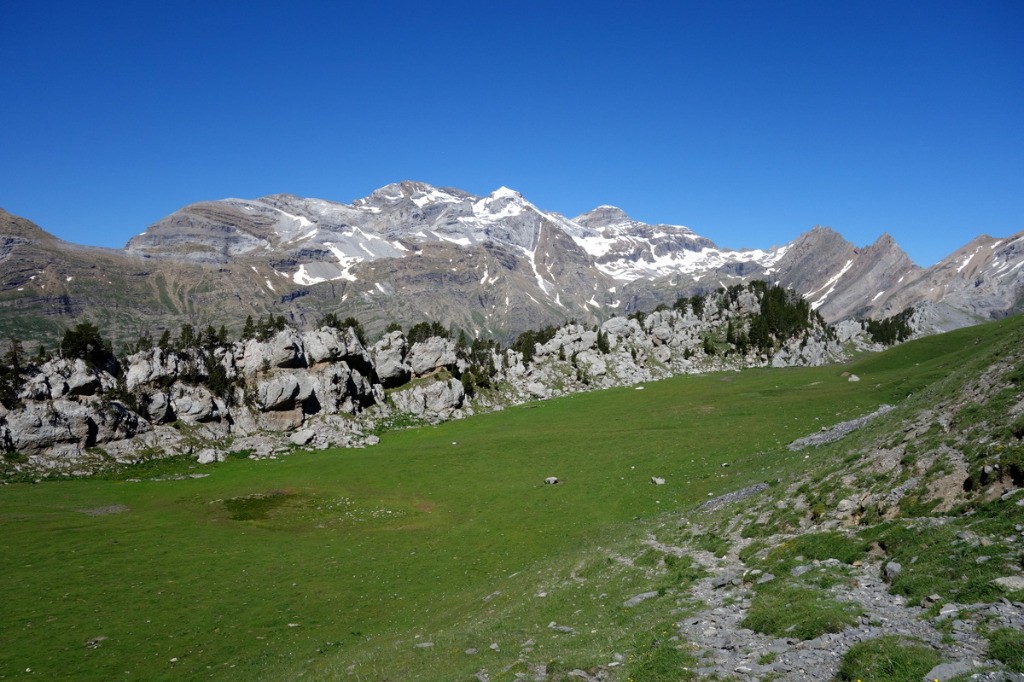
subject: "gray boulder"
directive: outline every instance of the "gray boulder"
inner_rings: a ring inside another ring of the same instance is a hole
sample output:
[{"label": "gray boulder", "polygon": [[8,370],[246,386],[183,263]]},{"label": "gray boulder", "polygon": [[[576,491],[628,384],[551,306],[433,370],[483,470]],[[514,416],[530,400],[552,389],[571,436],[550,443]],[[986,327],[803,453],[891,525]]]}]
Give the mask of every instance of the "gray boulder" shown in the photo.
[{"label": "gray boulder", "polygon": [[601,330],[608,334],[618,337],[631,337],[638,329],[632,323],[636,321],[623,317],[613,317],[605,321],[601,326]]},{"label": "gray boulder", "polygon": [[147,418],[154,423],[160,424],[169,422],[174,420],[174,413],[171,399],[169,394],[165,392],[156,392],[149,395],[144,402],[144,408]]},{"label": "gray boulder", "polygon": [[454,378],[446,382],[435,382],[425,386],[416,386],[406,390],[394,392],[390,396],[397,410],[424,419],[435,421],[452,418],[462,406],[465,398],[465,393],[461,382]]},{"label": "gray boulder", "polygon": [[289,368],[300,367],[304,364],[305,354],[301,337],[294,330],[286,329],[277,333],[269,343],[269,359],[271,367],[282,368]]},{"label": "gray boulder", "polygon": [[21,409],[10,411],[5,418],[7,435],[3,437],[8,443],[9,449],[27,454],[41,454],[60,447],[64,452],[77,451],[103,443],[132,437],[149,430],[149,423],[119,403],[113,402],[98,402],[88,405],[65,399],[59,399],[45,403],[30,403]]},{"label": "gray boulder", "polygon": [[348,354],[347,344],[338,331],[332,328],[326,327],[314,331],[303,333],[302,342],[306,355],[306,362],[310,367],[322,363],[339,361]]},{"label": "gray boulder", "polygon": [[413,375],[418,377],[427,375],[448,367],[454,367],[456,363],[455,343],[451,340],[438,337],[432,337],[424,341],[413,344],[407,359]]},{"label": "gray boulder", "polygon": [[385,335],[373,347],[371,354],[377,375],[383,385],[390,387],[402,385],[410,379],[412,370],[406,360],[408,346],[404,334],[398,330]]},{"label": "gray boulder", "polygon": [[923,682],[932,682],[934,681],[945,682],[956,677],[970,673],[975,669],[972,663],[961,661],[956,662],[944,663],[936,666],[931,670],[922,678]]},{"label": "gray boulder", "polygon": [[128,366],[126,374],[126,385],[129,390],[133,390],[137,387],[164,379],[174,380],[179,375],[178,358],[177,353],[166,352],[157,347],[152,349],[134,354],[128,358]]},{"label": "gray boulder", "polygon": [[200,423],[212,421],[220,418],[220,412],[212,394],[205,387],[176,384],[171,393],[171,408],[178,419],[190,423]]},{"label": "gray boulder", "polygon": [[311,367],[318,364],[347,361],[351,364],[368,365],[372,362],[367,351],[353,329],[339,330],[327,327],[302,334],[302,341],[306,355],[306,365]]},{"label": "gray boulder", "polygon": [[288,438],[291,443],[297,446],[304,446],[310,443],[317,434],[312,430],[307,428],[303,428],[292,433]]},{"label": "gray boulder", "polygon": [[268,379],[259,382],[256,387],[256,395],[257,401],[262,411],[286,410],[292,409],[308,400],[313,394],[314,384],[308,372],[288,372],[275,374]]},{"label": "gray boulder", "polygon": [[252,338],[240,348],[241,359],[239,364],[243,369],[245,375],[250,376],[260,372],[276,368],[294,368],[303,366],[307,360],[302,340],[298,333],[290,329],[286,329],[277,333],[274,337],[267,341],[260,341]]}]

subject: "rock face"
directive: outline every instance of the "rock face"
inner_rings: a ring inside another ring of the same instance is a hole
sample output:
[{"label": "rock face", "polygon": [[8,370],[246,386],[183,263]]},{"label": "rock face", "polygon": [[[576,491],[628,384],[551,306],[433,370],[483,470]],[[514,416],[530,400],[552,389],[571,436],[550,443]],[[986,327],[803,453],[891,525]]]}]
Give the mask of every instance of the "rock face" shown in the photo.
[{"label": "rock face", "polygon": [[412,373],[412,367],[405,361],[409,350],[404,334],[396,331],[385,335],[373,346],[373,357],[377,375],[384,386],[389,387],[404,384],[410,377]]},{"label": "rock face", "polygon": [[[812,316],[807,327],[791,337],[774,339],[771,354],[729,340],[729,333],[745,339],[762,295],[746,288],[702,298],[700,304],[629,318],[613,317],[597,328],[572,323],[559,328],[529,349],[473,351],[441,336],[409,343],[402,331],[389,332],[368,349],[352,329],[323,328],[302,332],[287,328],[262,338],[182,350],[154,348],[127,356],[119,378],[79,360],[56,359],[25,370],[16,405],[6,405],[0,415],[0,448],[30,456],[32,468],[84,471],[83,459],[100,455],[119,461],[187,453],[214,462],[227,455],[222,444],[231,439],[233,449],[268,454],[290,446],[313,447],[364,445],[377,422],[402,415],[426,422],[437,422],[524,401],[657,379],[681,373],[769,366],[818,365],[843,357],[839,338]],[[851,328],[844,339],[858,338]]]},{"label": "rock face", "polygon": [[440,421],[458,417],[464,415],[460,411],[465,398],[465,392],[461,383],[454,378],[446,382],[436,382],[423,386],[415,386],[409,389],[395,392],[391,394],[391,398],[398,411],[423,419],[434,421]]}]

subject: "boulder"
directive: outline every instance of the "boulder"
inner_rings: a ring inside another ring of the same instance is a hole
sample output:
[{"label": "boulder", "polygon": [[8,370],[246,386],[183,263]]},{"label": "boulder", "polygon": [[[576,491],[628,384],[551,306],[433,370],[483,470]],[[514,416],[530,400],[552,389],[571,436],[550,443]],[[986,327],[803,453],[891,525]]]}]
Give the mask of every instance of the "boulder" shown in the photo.
[{"label": "boulder", "polygon": [[[25,400],[47,400],[54,396],[54,392],[51,387],[48,376],[43,373],[38,373],[25,380],[18,394],[20,399]],[[65,382],[61,381],[61,390],[57,392],[57,397],[64,394],[67,389]]]},{"label": "boulder", "polygon": [[113,402],[96,402],[88,405],[65,399],[58,399],[47,403],[31,403],[20,409],[10,411],[5,419],[7,434],[4,439],[8,444],[9,449],[27,454],[41,454],[59,449],[63,452],[75,452],[102,443],[129,438],[149,430],[149,423],[119,403]]},{"label": "boulder", "polygon": [[204,387],[176,384],[171,394],[171,407],[177,418],[189,423],[200,423],[219,419],[220,415],[212,393]]},{"label": "boulder", "polygon": [[125,379],[128,390],[133,390],[140,386],[163,380],[173,381],[179,374],[179,355],[174,352],[166,352],[159,348],[154,348],[148,351],[143,351],[129,356],[127,362],[128,366]]},{"label": "boulder", "polygon": [[301,337],[294,330],[286,329],[277,333],[269,342],[269,360],[271,367],[282,368],[290,368],[299,367],[304,364],[305,355]]},{"label": "boulder", "polygon": [[254,339],[249,339],[240,350],[241,358],[239,364],[243,367],[245,375],[250,376],[260,372],[276,368],[294,368],[303,366],[306,362],[306,355],[302,340],[298,333],[290,329],[286,329],[279,332],[272,338],[267,341],[261,341]]},{"label": "boulder", "polygon": [[608,367],[605,360],[605,356],[597,352],[588,350],[580,352],[577,356],[577,363],[582,367],[589,377],[594,378],[603,376],[608,372]]},{"label": "boulder", "polygon": [[307,428],[303,428],[292,433],[288,438],[291,443],[297,446],[304,446],[310,443],[314,438],[316,434],[313,430]]},{"label": "boulder", "polygon": [[76,359],[73,366],[73,370],[68,378],[68,395],[77,396],[94,395],[97,391],[101,389],[101,383],[99,375],[89,368],[84,361],[80,359]]},{"label": "boulder", "polygon": [[525,387],[527,392],[531,395],[538,398],[546,398],[550,396],[549,389],[544,384],[537,381],[531,381]]},{"label": "boulder", "polygon": [[403,332],[397,331],[385,335],[374,345],[371,353],[377,375],[383,385],[387,387],[399,386],[407,382],[411,376],[412,369],[406,362],[406,356],[408,352],[408,346]]},{"label": "boulder", "polygon": [[605,333],[619,337],[629,337],[634,333],[635,329],[630,323],[633,321],[628,318],[620,317],[613,317],[605,321],[601,326],[601,330]]},{"label": "boulder", "polygon": [[1024,591],[1024,576],[1007,576],[994,579],[992,582],[1002,588],[1008,591]]},{"label": "boulder", "polygon": [[658,591],[650,591],[648,592],[640,593],[624,601],[622,605],[625,608],[630,608],[643,602],[658,597]]},{"label": "boulder", "polygon": [[306,363],[310,366],[325,363],[339,361],[348,354],[348,349],[344,339],[337,330],[329,327],[325,327],[320,329],[304,333],[302,337],[302,342],[306,355]]},{"label": "boulder", "polygon": [[405,390],[393,392],[390,396],[397,410],[424,419],[435,421],[452,418],[457,410],[462,407],[466,395],[460,380],[452,379],[445,382],[436,382],[423,386],[418,386]]},{"label": "boulder", "polygon": [[936,666],[931,670],[922,678],[923,682],[945,682],[954,678],[971,673],[975,666],[971,663],[963,661],[956,661],[958,662],[944,663]]},{"label": "boulder", "polygon": [[197,462],[200,464],[208,464],[225,461],[226,457],[225,454],[213,448],[204,448],[197,453]]},{"label": "boulder", "polygon": [[456,361],[455,344],[452,340],[439,337],[432,337],[424,341],[413,344],[407,359],[413,375],[418,377],[433,373],[447,367],[454,367]]},{"label": "boulder", "polygon": [[175,417],[172,407],[172,402],[168,393],[162,392],[157,392],[148,396],[144,402],[144,408],[147,418],[155,423],[165,423],[173,421]]},{"label": "boulder", "polygon": [[314,385],[313,380],[307,372],[288,372],[274,374],[267,379],[259,382],[256,387],[256,399],[262,411],[290,410],[304,403],[313,395]]}]

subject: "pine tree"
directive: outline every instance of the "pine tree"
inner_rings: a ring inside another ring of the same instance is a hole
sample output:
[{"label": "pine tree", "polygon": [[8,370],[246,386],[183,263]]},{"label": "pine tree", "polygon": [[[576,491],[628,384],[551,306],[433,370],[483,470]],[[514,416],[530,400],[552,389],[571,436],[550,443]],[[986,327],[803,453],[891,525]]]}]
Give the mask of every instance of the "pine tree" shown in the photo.
[{"label": "pine tree", "polygon": [[253,319],[251,315],[247,315],[241,334],[241,340],[245,341],[256,337],[256,328]]},{"label": "pine tree", "polygon": [[183,350],[195,347],[198,343],[198,339],[195,331],[192,325],[186,322],[181,328],[178,339],[177,345],[179,349]]}]

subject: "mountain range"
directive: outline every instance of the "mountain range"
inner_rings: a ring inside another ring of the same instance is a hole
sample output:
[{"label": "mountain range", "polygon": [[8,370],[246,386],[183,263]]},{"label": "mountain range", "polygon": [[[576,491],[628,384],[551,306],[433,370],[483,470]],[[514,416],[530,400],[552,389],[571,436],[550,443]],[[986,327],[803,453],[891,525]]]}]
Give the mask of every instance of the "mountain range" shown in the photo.
[{"label": "mountain range", "polygon": [[614,206],[600,206],[573,219],[539,208],[515,191],[503,187],[486,196],[409,181],[388,185],[350,204],[280,194],[253,199],[228,199],[190,204],[150,226],[120,249],[105,249],[65,243],[29,221],[0,210],[0,333],[45,341],[84,316],[105,326],[115,338],[155,332],[184,324],[240,327],[246,316],[283,315],[291,324],[308,327],[327,312],[358,318],[369,332],[378,332],[394,321],[406,326],[431,319],[478,336],[508,339],[523,331],[572,320],[589,323],[673,303],[679,297],[762,278],[796,290],[828,321],[887,317],[911,306],[926,309],[935,331],[1017,312],[1024,298],[1024,231],[1003,239],[981,235],[930,268],[917,267],[887,233],[865,248],[856,247],[831,228],[816,227],[787,244],[760,249],[726,249],[682,226],[642,224]]}]

